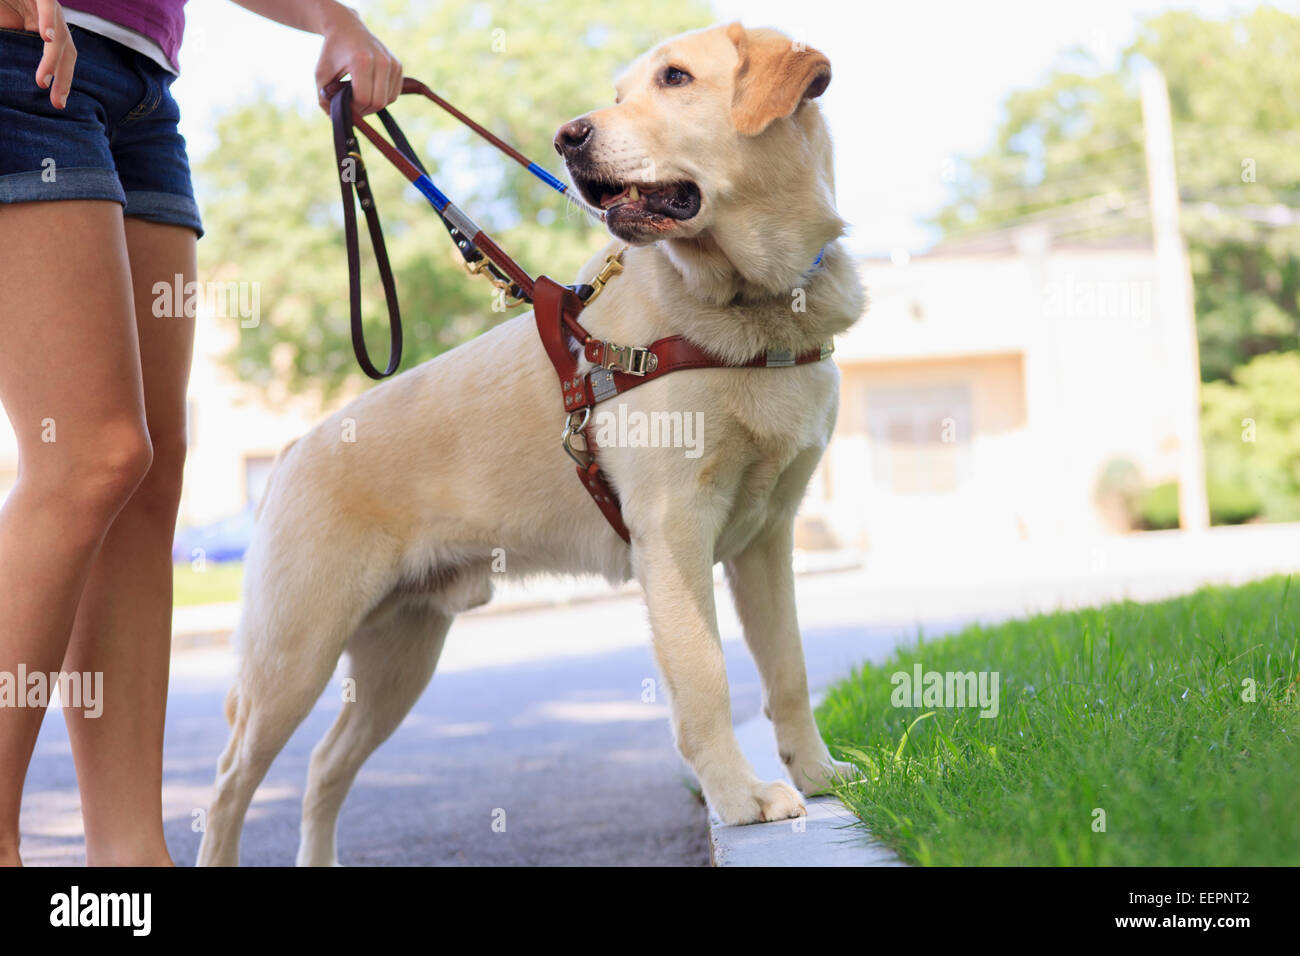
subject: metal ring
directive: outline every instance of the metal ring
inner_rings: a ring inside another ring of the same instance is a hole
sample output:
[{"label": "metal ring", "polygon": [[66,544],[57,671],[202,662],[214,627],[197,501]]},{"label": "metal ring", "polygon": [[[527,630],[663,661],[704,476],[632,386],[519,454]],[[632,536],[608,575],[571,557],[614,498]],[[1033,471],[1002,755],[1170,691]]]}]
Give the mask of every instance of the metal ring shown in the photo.
[{"label": "metal ring", "polygon": [[[575,449],[572,444],[573,438],[584,430],[589,422],[592,410],[590,406],[586,406],[569,414],[561,438],[562,446],[566,452],[580,468],[587,468],[593,458],[586,448]],[[579,415],[583,416],[580,422],[575,425],[574,418]],[[585,459],[579,457],[578,450],[582,453]]]}]

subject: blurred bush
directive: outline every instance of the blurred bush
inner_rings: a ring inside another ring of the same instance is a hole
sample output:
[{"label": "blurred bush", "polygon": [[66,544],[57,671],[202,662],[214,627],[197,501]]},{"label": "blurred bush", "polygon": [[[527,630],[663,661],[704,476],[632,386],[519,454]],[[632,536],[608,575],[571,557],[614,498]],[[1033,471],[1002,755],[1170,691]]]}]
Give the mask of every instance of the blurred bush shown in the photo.
[{"label": "blurred bush", "polygon": [[[1251,489],[1242,482],[1212,475],[1207,478],[1207,490],[1212,524],[1219,525],[1241,524],[1259,516],[1261,509],[1260,502]],[[1136,508],[1136,526],[1144,530],[1164,530],[1179,527],[1178,486],[1177,482],[1166,482],[1148,488],[1138,500]]]},{"label": "blurred bush", "polygon": [[1139,527],[1145,530],[1164,530],[1177,528],[1179,524],[1178,483],[1171,481],[1152,486],[1140,497],[1136,508]]},{"label": "blurred bush", "polygon": [[1251,495],[1258,503],[1258,515],[1270,521],[1300,520],[1300,350],[1260,355],[1233,371],[1233,381],[1207,382],[1202,389],[1202,425],[1207,472],[1212,488],[1215,482],[1234,491],[1223,500],[1228,513],[1239,513]]},{"label": "blurred bush", "polygon": [[1144,483],[1138,468],[1132,461],[1124,458],[1113,458],[1107,462],[1097,480],[1095,497],[1108,527],[1116,531],[1128,531],[1136,529],[1139,507],[1144,491]]}]

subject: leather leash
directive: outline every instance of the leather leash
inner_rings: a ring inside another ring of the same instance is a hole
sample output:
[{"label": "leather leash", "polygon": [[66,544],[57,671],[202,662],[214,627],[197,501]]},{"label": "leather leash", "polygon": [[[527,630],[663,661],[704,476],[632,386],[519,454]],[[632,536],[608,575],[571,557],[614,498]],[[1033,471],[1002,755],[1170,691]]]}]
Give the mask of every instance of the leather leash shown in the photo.
[{"label": "leather leash", "polygon": [[[617,535],[631,543],[617,495],[598,466],[591,414],[597,404],[670,372],[695,368],[770,368],[795,366],[824,360],[834,351],[831,344],[800,353],[772,349],[747,362],[733,363],[720,360],[679,334],[643,346],[624,346],[596,339],[577,321],[580,314],[622,270],[625,248],[610,256],[591,284],[564,286],[544,275],[533,278],[437,188],[400,127],[385,108],[376,113],[392,142],[385,140],[353,108],[350,81],[335,81],[323,90],[329,101],[342,196],[349,276],[351,339],[360,368],[371,378],[383,379],[398,371],[402,348],[402,328],[397,293],[376,205],[355,134],[358,130],[431,202],[472,275],[484,275],[514,300],[513,304],[531,303],[541,342],[559,378],[567,418],[560,442],[576,465],[579,478]],[[371,361],[365,342],[361,306],[359,234],[355,206],[358,199],[365,215],[388,311],[391,343],[388,364],[382,372]],[[407,77],[401,93],[424,95],[558,192],[567,193],[567,185],[452,106],[418,80]],[[579,355],[594,366],[580,373]]]}]

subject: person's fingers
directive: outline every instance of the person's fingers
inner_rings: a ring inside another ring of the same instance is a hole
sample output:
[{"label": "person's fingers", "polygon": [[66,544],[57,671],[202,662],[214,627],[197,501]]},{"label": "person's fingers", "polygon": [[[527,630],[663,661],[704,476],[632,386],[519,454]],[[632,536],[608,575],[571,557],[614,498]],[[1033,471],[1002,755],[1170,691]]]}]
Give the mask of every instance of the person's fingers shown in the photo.
[{"label": "person's fingers", "polygon": [[391,56],[384,54],[376,63],[374,106],[375,110],[379,110],[388,106],[395,99],[392,95],[393,75],[397,69],[396,64]]},{"label": "person's fingers", "polygon": [[372,54],[363,51],[355,54],[350,63],[350,71],[353,93],[353,105],[363,116],[374,111],[377,97],[375,73],[377,64]]},{"label": "person's fingers", "polygon": [[[323,50],[315,74],[319,101],[322,109],[328,110],[328,99],[323,91],[327,85],[346,75],[351,82],[353,107],[363,115],[374,113],[395,101],[401,93],[403,75],[401,63],[388,51],[375,41],[352,50],[334,48]],[[347,56],[347,66],[338,66],[340,56]]]},{"label": "person's fingers", "polygon": [[388,102],[390,104],[396,101],[401,96],[403,77],[403,68],[400,62],[395,59],[392,60],[393,68],[390,74],[390,84]]},{"label": "person's fingers", "polygon": [[322,55],[318,62],[315,73],[316,86],[321,107],[327,112],[329,111],[329,99],[324,93],[324,89],[331,83],[338,79],[344,74],[345,70],[334,66],[331,60],[327,59],[326,53],[322,51]]},{"label": "person's fingers", "polygon": [[373,84],[371,92],[370,112],[375,112],[384,108],[392,101],[389,95],[391,84],[391,74],[394,67],[392,58],[384,53],[376,55],[374,61]]},{"label": "person's fingers", "polygon": [[66,108],[68,96],[70,93],[77,55],[75,47],[70,40],[64,47],[55,72],[55,78],[52,93],[52,101],[56,107],[61,109]]},{"label": "person's fingers", "polygon": [[318,84],[318,103],[327,114],[330,110],[330,99],[325,92],[325,87],[334,80],[332,79],[322,84]]},{"label": "person's fingers", "polygon": [[47,88],[51,85],[55,68],[61,51],[58,44],[60,37],[56,23],[57,15],[51,4],[43,0],[37,6],[38,20],[36,28],[44,43],[43,55],[38,65],[36,76],[38,87]]},{"label": "person's fingers", "polygon": [[51,87],[54,77],[55,69],[61,53],[61,47],[57,40],[46,39],[43,54],[36,71],[35,77],[38,86],[44,89]]},{"label": "person's fingers", "polygon": [[49,88],[51,103],[57,108],[64,109],[71,85],[76,59],[75,46],[56,0],[39,0],[37,6],[38,20],[37,29],[44,42],[43,54],[36,71],[36,83],[42,88]]}]

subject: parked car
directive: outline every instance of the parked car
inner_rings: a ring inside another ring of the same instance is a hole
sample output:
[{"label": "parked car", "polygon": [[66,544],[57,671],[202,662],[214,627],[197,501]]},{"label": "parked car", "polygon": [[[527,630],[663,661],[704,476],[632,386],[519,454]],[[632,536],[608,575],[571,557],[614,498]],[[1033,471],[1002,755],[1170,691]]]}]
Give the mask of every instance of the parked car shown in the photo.
[{"label": "parked car", "polygon": [[201,556],[206,561],[222,562],[242,560],[250,542],[255,522],[254,511],[251,507],[239,513],[202,526],[192,526],[179,529],[174,539],[173,558],[175,562],[190,562]]}]

